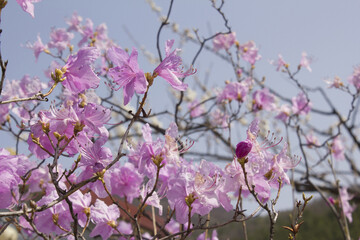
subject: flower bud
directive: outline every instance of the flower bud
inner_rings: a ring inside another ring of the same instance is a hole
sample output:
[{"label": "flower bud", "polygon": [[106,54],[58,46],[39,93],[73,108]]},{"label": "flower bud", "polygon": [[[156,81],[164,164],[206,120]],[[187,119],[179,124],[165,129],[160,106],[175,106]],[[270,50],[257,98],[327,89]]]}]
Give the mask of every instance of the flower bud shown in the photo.
[{"label": "flower bud", "polygon": [[237,158],[243,158],[247,156],[251,150],[252,148],[252,143],[248,140],[244,140],[246,141],[243,141],[237,144],[236,149],[236,154]]}]

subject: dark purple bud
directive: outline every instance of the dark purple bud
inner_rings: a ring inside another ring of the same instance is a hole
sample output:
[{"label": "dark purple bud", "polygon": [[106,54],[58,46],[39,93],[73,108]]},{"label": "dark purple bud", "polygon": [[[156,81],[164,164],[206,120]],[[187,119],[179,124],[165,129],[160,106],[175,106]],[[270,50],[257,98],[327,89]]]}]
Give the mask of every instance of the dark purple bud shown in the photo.
[{"label": "dark purple bud", "polygon": [[252,143],[248,140],[244,140],[246,141],[243,141],[237,144],[236,149],[236,154],[237,158],[242,158],[247,156],[251,150],[252,148]]}]

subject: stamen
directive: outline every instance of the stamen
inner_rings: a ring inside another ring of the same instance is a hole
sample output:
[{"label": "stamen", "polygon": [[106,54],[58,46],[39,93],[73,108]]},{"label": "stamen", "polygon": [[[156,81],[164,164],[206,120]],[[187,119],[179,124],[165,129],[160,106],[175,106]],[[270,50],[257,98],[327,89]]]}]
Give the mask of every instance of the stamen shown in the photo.
[{"label": "stamen", "polygon": [[276,142],[277,139],[274,133],[271,133],[271,137],[269,138],[270,133],[269,129],[268,132],[267,136],[266,136],[264,141],[260,144],[260,147],[264,150],[274,147],[278,145],[282,142],[283,138],[282,136],[278,142]]}]

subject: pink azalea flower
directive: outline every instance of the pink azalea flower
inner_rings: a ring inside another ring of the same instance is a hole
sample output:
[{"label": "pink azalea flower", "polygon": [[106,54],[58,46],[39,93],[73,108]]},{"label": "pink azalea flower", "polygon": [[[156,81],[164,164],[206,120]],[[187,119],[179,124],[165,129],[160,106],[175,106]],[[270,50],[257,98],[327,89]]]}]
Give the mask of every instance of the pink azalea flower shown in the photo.
[{"label": "pink azalea flower", "polygon": [[182,61],[181,57],[176,54],[180,51],[180,49],[176,49],[171,52],[171,49],[174,43],[174,40],[167,40],[165,48],[166,57],[165,58],[154,71],[154,73],[163,78],[175,89],[180,91],[184,91],[187,89],[188,85],[182,82],[179,78],[183,78],[187,76],[189,76],[195,73],[196,71],[195,70],[191,68],[184,72],[181,66]]},{"label": "pink azalea flower", "polygon": [[145,93],[147,88],[147,81],[143,72],[139,67],[137,62],[138,52],[134,47],[130,57],[124,49],[113,47],[107,51],[107,55],[113,63],[115,67],[114,67],[109,70],[109,74],[113,79],[115,84],[119,86],[116,90],[123,88],[124,101],[124,105],[127,105],[133,96],[135,92],[139,94]]},{"label": "pink azalea flower", "polygon": [[40,81],[41,80],[37,77],[33,77],[32,79],[29,75],[24,75],[24,77],[20,80],[20,84],[19,85],[20,89],[17,89],[17,91],[21,92],[22,97],[28,97],[34,95],[47,87],[47,84]]},{"label": "pink azalea flower", "polygon": [[285,104],[281,105],[281,107],[277,109],[278,114],[275,118],[284,121],[282,122],[286,122],[289,118],[289,117],[291,114],[291,108],[288,104]]},{"label": "pink azalea flower", "polygon": [[123,166],[119,168],[115,168],[111,173],[111,179],[112,179],[111,183],[112,193],[119,196],[120,197],[126,197],[126,198],[130,203],[132,202],[134,198],[136,198],[140,196],[140,191],[141,187],[140,186],[143,180],[143,177],[139,174],[137,170],[132,163],[127,162]]},{"label": "pink azalea flower", "polygon": [[18,185],[23,183],[20,177],[24,175],[31,166],[32,164],[29,162],[27,157],[23,155],[12,155],[6,150],[0,147],[0,205],[0,209],[10,208],[16,202],[16,198],[19,196]]},{"label": "pink azalea flower", "polygon": [[354,69],[353,73],[349,78],[348,80],[350,84],[351,84],[355,87],[357,91],[360,91],[360,66],[356,66],[358,67],[354,67]]},{"label": "pink azalea flower", "polygon": [[[148,197],[146,201],[146,205],[149,205],[159,209],[159,213],[160,217],[161,216],[163,211],[163,207],[160,203],[160,198],[157,192],[153,192],[151,196]],[[142,199],[146,199],[145,198],[151,190],[153,187],[154,181],[150,180],[147,184],[143,185],[143,187],[140,192],[140,195]]]},{"label": "pink azalea flower", "polygon": [[339,194],[341,202],[341,207],[344,214],[348,219],[351,224],[352,220],[352,213],[356,208],[355,206],[351,206],[349,202],[353,197],[353,196],[348,194],[347,188],[341,188],[339,192]]},{"label": "pink azalea flower", "polygon": [[311,149],[312,145],[319,145],[319,141],[317,137],[311,132],[305,136],[307,143]]},{"label": "pink azalea flower", "polygon": [[[119,223],[117,229],[120,233],[130,235],[133,233],[133,229],[131,223],[123,221],[119,221]],[[118,240],[128,240],[128,238],[122,237]],[[129,240],[133,240],[132,238]]]},{"label": "pink azalea flower", "polygon": [[271,174],[270,181],[271,186],[275,188],[279,186],[278,180],[279,178],[284,182],[282,183],[290,184],[290,180],[286,173],[289,169],[292,169],[296,167],[300,162],[301,158],[296,158],[292,159],[287,155],[288,147],[287,143],[285,143],[280,153],[275,155],[272,160]]},{"label": "pink azalea flower", "polygon": [[215,109],[215,110],[211,112],[211,124],[216,127],[225,128],[227,128],[228,127],[229,115],[222,111],[218,108]]},{"label": "pink azalea flower", "polygon": [[112,154],[110,149],[101,145],[104,144],[100,141],[96,141],[94,144],[93,142],[89,140],[85,145],[80,148],[80,152],[82,157],[79,166],[93,166],[95,172],[98,172],[105,168],[111,161],[112,159]]},{"label": "pink azalea flower", "polygon": [[227,84],[226,85],[224,89],[217,97],[217,103],[220,103],[226,100],[230,101],[235,100],[240,102],[244,102],[246,99],[249,89],[249,84],[247,81],[243,81],[241,82],[231,82]]},{"label": "pink azalea flower", "polygon": [[117,228],[117,220],[120,216],[120,212],[118,208],[115,204],[108,206],[102,201],[98,199],[97,199],[94,206],[91,207],[91,217],[92,221],[97,225],[95,227],[90,234],[90,237],[94,237],[98,235],[99,235],[105,240],[109,238],[114,232],[116,232],[115,228]]},{"label": "pink azalea flower", "polygon": [[60,54],[63,50],[65,50],[69,45],[70,47],[70,41],[74,38],[74,34],[69,32],[65,29],[61,28],[57,29],[53,28],[50,34],[50,42],[47,44],[49,48],[56,48]]},{"label": "pink azalea flower", "polygon": [[[175,215],[176,213],[176,219],[180,224],[184,224],[188,221],[189,209],[188,205],[186,203],[185,198],[190,195],[193,191],[193,186],[192,186],[186,181],[191,179],[189,178],[180,177],[176,179],[172,179],[169,184],[169,189],[167,194],[167,198],[169,202],[169,204],[172,209],[176,208]],[[192,176],[191,180],[195,178],[194,174],[188,173],[189,177]],[[195,201],[199,201],[196,199],[193,204],[192,206],[196,204]],[[191,215],[195,214],[192,210]]]},{"label": "pink azalea flower", "polygon": [[39,2],[42,0],[16,0],[19,5],[21,6],[24,11],[28,13],[34,18],[34,7],[33,3]]},{"label": "pink azalea flower", "polygon": [[80,191],[76,191],[76,192],[70,195],[69,198],[71,200],[73,205],[74,213],[78,215],[78,221],[80,226],[84,227],[88,218],[87,213],[90,214],[91,214],[90,208],[91,202],[91,196],[90,192],[84,194]]},{"label": "pink azalea flower", "polygon": [[0,125],[4,124],[6,122],[9,115],[8,116],[10,109],[10,104],[1,104],[0,107]]},{"label": "pink azalea flower", "polygon": [[40,53],[45,51],[46,49],[47,51],[47,46],[43,44],[41,39],[39,35],[37,37],[37,41],[36,41],[33,43],[27,43],[27,45],[26,46],[34,51],[34,53],[36,61],[37,61]]},{"label": "pink azalea flower", "polygon": [[198,168],[195,173],[194,188],[194,192],[193,192],[198,199],[201,206],[198,208],[197,213],[204,215],[206,214],[214,208],[221,206],[227,211],[232,210],[232,207],[229,196],[228,198],[225,183],[224,173],[219,167],[212,163],[204,160],[201,160],[200,166]]},{"label": "pink azalea flower", "polygon": [[[61,229],[54,223],[54,219],[57,219],[57,223],[63,228],[67,230],[71,229],[70,223],[72,222],[72,218],[70,214],[69,208],[66,202],[62,201],[54,206],[41,212],[37,213],[34,222],[37,228],[42,232],[48,234],[62,234],[66,232]],[[51,202],[59,197],[56,191],[54,186],[51,186],[45,196],[36,203],[40,206],[47,204]]]},{"label": "pink azalea flower", "polygon": [[220,34],[216,36],[213,40],[214,50],[217,51],[223,49],[227,50],[235,43],[236,39],[236,33],[234,32],[232,32],[228,34]]},{"label": "pink azalea flower", "polygon": [[300,92],[297,96],[292,98],[292,105],[293,103],[292,109],[294,113],[294,114],[305,115],[309,113],[311,109],[312,105],[313,104],[309,101],[307,99],[304,93],[302,92]]},{"label": "pink azalea flower", "polygon": [[244,172],[239,162],[238,157],[242,158],[246,156],[248,161],[245,164],[245,168],[250,186],[254,186],[260,200],[264,202],[269,200],[271,188],[277,189],[279,185],[276,179],[281,178],[284,183],[289,183],[289,179],[286,173],[287,170],[295,167],[298,163],[297,159],[293,160],[287,156],[287,144],[285,144],[281,152],[275,155],[272,150],[271,152],[269,149],[279,145],[282,139],[278,140],[277,141],[273,134],[268,136],[263,143],[258,143],[257,138],[259,131],[259,120],[255,119],[250,125],[247,131],[247,139],[239,143],[236,150],[237,157],[234,158],[234,161],[226,166],[225,172],[228,177],[226,181],[228,181],[227,185],[232,186],[233,190],[237,190],[241,186],[243,186],[243,193],[247,194],[248,190],[245,186]]},{"label": "pink azalea flower", "polygon": [[340,160],[344,160],[345,158],[345,148],[344,148],[342,140],[341,141],[340,137],[335,137],[331,145],[331,152],[335,159]]},{"label": "pink azalea flower", "polygon": [[[76,177],[76,182],[78,183],[86,180],[94,176],[94,174],[98,173],[102,168],[97,166],[97,164],[94,165],[96,166],[92,166],[88,165],[87,167],[80,167],[81,172],[77,178]],[[90,189],[98,198],[104,198],[108,197],[108,195],[104,189],[103,183],[100,181],[95,181],[97,182],[92,182],[88,184],[81,189],[82,190]],[[111,171],[114,169],[110,169],[108,170],[107,170],[103,177],[103,179],[109,191],[112,192],[111,185],[112,180],[111,179]]]},{"label": "pink azalea flower", "polygon": [[151,131],[149,124],[145,124],[142,128],[142,132],[145,143],[144,143],[140,146],[138,150],[140,151],[140,158],[137,166],[139,170],[138,170],[140,174],[144,174],[150,178],[154,178],[156,171],[156,166],[154,162],[153,161],[154,158],[158,157],[162,158],[163,161],[161,163],[162,165],[166,163],[168,161],[165,157],[165,150],[166,152],[164,141],[160,139],[155,140],[155,142],[152,138]]},{"label": "pink azalea flower", "polygon": [[329,79],[324,81],[328,84],[329,89],[330,88],[334,88],[332,87],[339,88],[340,88],[344,86],[343,82],[341,81],[340,77],[336,76],[331,80]]},{"label": "pink azalea flower", "polygon": [[196,240],[218,240],[220,239],[217,237],[217,233],[216,229],[212,231],[212,234],[210,238],[207,238],[205,239],[205,232],[199,235]]},{"label": "pink azalea flower", "polygon": [[252,65],[254,65],[256,61],[260,60],[261,59],[261,55],[258,54],[258,49],[254,41],[250,41],[238,47],[241,52],[241,55],[244,60]]},{"label": "pink azalea flower", "polygon": [[[83,125],[82,131],[78,132],[76,136],[76,141],[74,140],[69,143],[64,151],[71,155],[73,155],[79,152],[79,144],[82,149],[88,142],[93,137],[97,144],[103,145],[108,140],[108,132],[103,125],[109,121],[110,117],[110,110],[98,105],[91,103],[89,103],[81,109],[77,104],[57,109],[52,105],[48,111],[41,111],[38,115],[39,119],[30,126],[31,132],[28,139],[29,150],[34,153],[37,157],[41,159],[49,157],[49,154],[34,143],[32,137],[37,138],[43,147],[53,154],[54,150],[50,142],[49,138],[44,132],[44,126],[48,125],[49,135],[55,145],[58,141],[54,135],[55,132],[70,139],[74,134],[75,125]],[[64,144],[65,141],[60,142],[60,147]],[[96,157],[100,157],[98,154]]]},{"label": "pink azalea flower", "polygon": [[78,44],[79,47],[83,45],[88,42],[89,39],[94,36],[93,27],[93,23],[91,19],[86,19],[85,22],[85,24],[81,27],[80,32],[83,37]]},{"label": "pink azalea flower", "polygon": [[172,234],[176,233],[180,231],[180,224],[172,218],[169,223],[165,226],[165,228],[168,232]]},{"label": "pink azalea flower", "polygon": [[[40,81],[38,77],[31,78],[30,76],[26,75],[20,80],[6,81],[4,87],[1,98],[1,100],[8,100],[17,98],[21,98],[30,97],[36,94],[47,87],[47,84]],[[36,101],[28,101],[15,104],[11,103],[0,106],[0,120],[2,117],[5,121],[5,118],[10,109],[14,113],[20,117],[23,122],[26,122],[30,120],[30,109],[32,109],[34,104],[36,104]]]},{"label": "pink azalea flower", "polygon": [[82,17],[77,14],[77,12],[74,12],[71,18],[66,20],[66,22],[69,26],[67,30],[68,31],[80,31],[81,27]]},{"label": "pink azalea flower", "polygon": [[310,72],[312,72],[312,68],[311,70],[310,65],[312,61],[312,59],[308,57],[306,52],[304,52],[303,51],[302,56],[300,63],[300,66],[305,68]]},{"label": "pink azalea flower", "polygon": [[282,55],[280,54],[278,54],[278,58],[277,62],[276,62],[272,60],[270,61],[270,65],[271,64],[277,67],[276,70],[277,71],[279,71],[282,67],[286,67],[287,65],[287,64],[284,60]]},{"label": "pink azalea flower", "polygon": [[191,102],[188,105],[188,107],[190,111],[190,115],[193,119],[194,118],[198,117],[205,113],[205,110],[203,105],[201,103],[200,105],[198,100],[195,100]]},{"label": "pink azalea flower", "polygon": [[99,86],[100,79],[94,72],[91,66],[100,55],[99,50],[93,47],[86,47],[79,50],[77,54],[70,56],[66,64],[63,68],[65,72],[63,76],[66,78],[62,83],[67,89],[76,94],[90,88],[95,88]]},{"label": "pink azalea flower", "polygon": [[262,110],[270,111],[276,108],[275,102],[275,98],[273,94],[266,88],[263,89],[259,90],[258,90],[253,93],[253,111]]}]

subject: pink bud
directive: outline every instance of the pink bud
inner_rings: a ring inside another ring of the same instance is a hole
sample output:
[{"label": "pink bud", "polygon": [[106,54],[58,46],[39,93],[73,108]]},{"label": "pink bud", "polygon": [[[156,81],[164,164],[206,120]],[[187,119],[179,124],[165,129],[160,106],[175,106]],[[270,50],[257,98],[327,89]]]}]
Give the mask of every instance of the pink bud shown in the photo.
[{"label": "pink bud", "polygon": [[237,158],[242,158],[247,156],[251,150],[252,148],[252,143],[248,140],[244,140],[246,141],[243,141],[237,144],[236,149],[236,154]]}]

